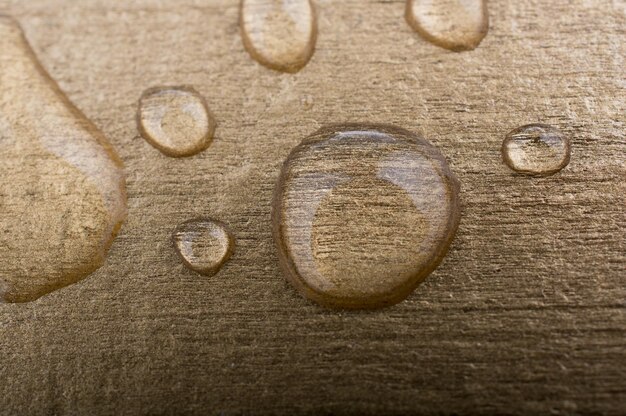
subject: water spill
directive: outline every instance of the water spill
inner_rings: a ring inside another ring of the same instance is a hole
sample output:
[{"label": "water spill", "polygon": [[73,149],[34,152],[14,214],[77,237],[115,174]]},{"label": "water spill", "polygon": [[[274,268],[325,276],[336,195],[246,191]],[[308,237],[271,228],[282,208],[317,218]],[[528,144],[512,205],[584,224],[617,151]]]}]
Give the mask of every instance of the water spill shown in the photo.
[{"label": "water spill", "polygon": [[158,87],[147,90],[140,99],[138,114],[138,124],[141,135],[152,145],[166,155],[173,157],[184,157],[194,155],[206,149],[211,143],[216,125],[215,121],[204,99],[193,87],[181,87]]},{"label": "water spill", "polygon": [[325,306],[345,308],[374,308],[396,303],[404,299],[442,261],[456,231],[459,220],[459,184],[441,153],[427,141],[407,131],[390,126],[370,125],[338,125],[323,128],[305,140],[291,152],[283,167],[276,190],[273,211],[273,227],[281,265],[287,277],[303,295]]},{"label": "water spill", "polygon": [[234,238],[224,223],[208,219],[201,219],[186,222],[178,226],[173,234],[173,239],[175,247],[186,266],[195,271],[203,275],[212,276],[216,274],[230,257],[234,249]]},{"label": "water spill", "polygon": [[243,42],[245,47],[252,57],[265,66],[280,71],[294,73],[298,71],[307,64],[314,52],[317,34],[317,24],[314,6],[310,0],[242,0],[240,7],[240,23]]},{"label": "water spill", "polygon": [[407,0],[405,17],[412,28],[429,41],[444,48],[455,51],[465,51],[475,49],[486,35],[489,27],[489,20],[486,0]]},{"label": "water spill", "polygon": [[549,175],[558,172],[568,164],[570,159],[570,140],[557,129],[549,125],[537,124],[530,124],[511,131],[506,137],[502,146],[503,159],[510,168],[518,172],[533,175]]},{"label": "water spill", "polygon": [[103,135],[67,98],[38,62],[18,23],[8,17],[0,16],[0,213],[0,302],[21,302],[32,301],[45,294],[83,279],[102,265],[108,250],[126,215],[125,181],[121,162]]}]

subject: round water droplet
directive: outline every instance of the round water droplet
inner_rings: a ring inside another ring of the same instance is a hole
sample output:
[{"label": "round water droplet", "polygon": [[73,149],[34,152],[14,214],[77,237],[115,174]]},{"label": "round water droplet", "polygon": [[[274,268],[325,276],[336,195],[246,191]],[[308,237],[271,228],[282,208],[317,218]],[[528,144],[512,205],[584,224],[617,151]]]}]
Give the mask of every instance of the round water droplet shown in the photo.
[{"label": "round water droplet", "polygon": [[140,99],[138,115],[138,124],[141,135],[152,145],[166,155],[173,157],[182,157],[194,155],[206,149],[212,141],[216,125],[215,121],[207,106],[205,99],[194,88],[182,86],[184,87],[158,87],[147,90]]},{"label": "round water droplet", "polygon": [[126,215],[125,181],[121,162],[101,132],[71,103],[41,66],[24,36],[18,23],[7,17],[0,16],[0,285],[0,302],[21,302],[32,301],[45,294],[83,279],[102,265],[108,250]]},{"label": "round water droplet", "polygon": [[404,299],[443,259],[459,223],[459,184],[440,152],[425,140],[405,130],[389,126],[371,125],[340,125],[325,127],[305,140],[291,152],[283,167],[276,191],[273,209],[273,227],[281,265],[287,277],[303,295],[325,306],[347,308],[375,308],[396,303]]},{"label": "round water droplet", "polygon": [[226,225],[218,221],[207,219],[201,219],[199,220],[192,220],[179,225],[173,233],[173,239],[175,247],[186,266],[199,273],[208,276],[212,276],[216,274],[230,257],[234,249],[234,239]]},{"label": "round water droplet", "polygon": [[301,96],[300,102],[302,106],[305,110],[309,110],[314,107],[314,105],[315,101],[313,96],[311,95],[306,95],[302,97]]},{"label": "round water droplet", "polygon": [[294,73],[298,71],[307,64],[314,52],[317,34],[317,22],[314,8],[311,0],[242,0],[240,7],[240,23],[243,42],[245,47],[252,57],[264,66],[280,71]]},{"label": "round water droplet", "polygon": [[557,129],[549,125],[537,124],[530,124],[511,131],[506,137],[502,146],[503,159],[510,168],[518,172],[534,175],[549,175],[558,172],[568,164],[570,159],[570,140]]},{"label": "round water droplet", "polygon": [[405,17],[411,27],[427,40],[444,48],[455,51],[463,51],[475,49],[487,34],[489,26],[489,19],[486,0],[407,0]]}]

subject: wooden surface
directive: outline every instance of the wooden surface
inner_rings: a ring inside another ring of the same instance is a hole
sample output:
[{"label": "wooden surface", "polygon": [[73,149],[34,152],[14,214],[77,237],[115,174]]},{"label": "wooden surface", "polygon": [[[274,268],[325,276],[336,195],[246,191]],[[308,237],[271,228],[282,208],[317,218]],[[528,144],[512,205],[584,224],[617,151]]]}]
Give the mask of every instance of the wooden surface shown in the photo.
[{"label": "wooden surface", "polygon": [[[298,74],[279,74],[258,64],[245,52],[239,32],[236,0],[140,0],[134,1],[0,0],[0,12],[18,17],[39,59],[75,104],[104,132],[125,162],[130,213],[103,267],[86,280],[27,304],[0,306],[0,414],[80,414],[399,413],[623,414],[626,400],[626,337],[625,104],[626,5],[623,0],[491,1],[489,33],[475,51],[455,54],[426,42],[405,23],[403,1],[317,1],[319,28],[316,53]],[[458,233],[444,262],[406,301],[387,309],[370,312],[340,312],[325,310],[301,298],[281,274],[271,230],[271,199],[281,165],[293,147],[325,123],[387,122],[420,134],[441,149],[461,183],[462,218]],[[191,85],[204,95],[218,124],[213,142],[207,151],[188,159],[167,158],[139,137],[135,120],[137,102],[143,91],[156,85]],[[505,134],[532,121],[554,125],[572,138],[571,164],[552,177],[534,178],[513,173],[503,163],[499,152]],[[216,276],[206,278],[186,269],[171,246],[170,235],[180,221],[207,216],[227,223],[238,244],[231,259]]]}]

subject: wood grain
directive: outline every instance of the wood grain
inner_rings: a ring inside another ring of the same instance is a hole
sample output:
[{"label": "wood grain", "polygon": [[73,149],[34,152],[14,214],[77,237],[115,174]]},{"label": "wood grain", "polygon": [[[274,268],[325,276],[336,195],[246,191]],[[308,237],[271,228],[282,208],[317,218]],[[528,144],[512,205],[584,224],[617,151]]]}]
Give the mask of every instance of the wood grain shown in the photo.
[{"label": "wood grain", "polygon": [[[280,74],[254,62],[242,45],[238,23],[238,0],[140,0],[134,1],[0,0],[0,12],[18,17],[40,61],[76,105],[104,132],[126,164],[129,215],[103,267],[86,280],[26,305],[0,305],[0,414],[278,414],[330,413],[339,414],[495,413],[623,414],[626,397],[626,302],[626,222],[624,217],[626,104],[624,99],[626,6],[622,0],[490,1],[490,32],[475,51],[454,54],[425,41],[404,21],[404,1],[317,0],[318,36],[315,55],[298,74]],[[389,309],[360,313],[327,311],[301,298],[281,274],[271,230],[271,200],[281,165],[294,146],[324,124],[346,122],[388,123],[419,133],[443,151],[461,183],[462,220],[445,261],[407,300]],[[155,85],[192,85],[205,97],[218,123],[213,143],[206,151],[187,159],[167,158],[139,137],[134,117],[141,92]],[[544,179],[514,174],[501,160],[500,147],[507,132],[528,122],[555,125],[572,139],[571,163],[560,172]],[[217,275],[208,279],[186,269],[171,246],[170,236],[177,224],[200,216],[226,222],[238,241],[232,258]]]}]

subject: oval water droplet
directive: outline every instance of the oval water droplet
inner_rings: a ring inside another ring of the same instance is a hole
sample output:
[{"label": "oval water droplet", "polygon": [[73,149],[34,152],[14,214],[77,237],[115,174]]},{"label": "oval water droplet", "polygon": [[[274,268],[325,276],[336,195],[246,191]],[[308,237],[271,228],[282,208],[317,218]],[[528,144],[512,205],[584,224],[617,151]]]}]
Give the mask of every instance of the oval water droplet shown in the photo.
[{"label": "oval water droplet", "polygon": [[570,140],[557,129],[551,126],[542,124],[530,124],[518,128],[510,132],[506,137],[502,145],[502,153],[504,161],[511,169],[521,173],[533,175],[549,175],[558,172],[568,164],[570,159]]},{"label": "oval water droplet", "polygon": [[38,62],[18,23],[8,17],[0,16],[0,211],[0,302],[21,302],[32,301],[45,294],[83,279],[102,265],[108,250],[126,215],[125,181],[121,162],[103,135],[67,98]]},{"label": "oval water droplet", "polygon": [[302,97],[301,96],[300,102],[302,106],[305,110],[309,110],[313,108],[315,103],[314,96],[310,95],[306,95]]},{"label": "oval water droplet", "polygon": [[444,48],[455,51],[465,51],[475,49],[487,34],[489,26],[489,20],[486,0],[407,0],[405,17],[412,28],[429,41]]},{"label": "oval water droplet", "polygon": [[176,157],[192,156],[208,148],[212,141],[216,125],[214,118],[208,109],[205,99],[193,87],[183,86],[177,87],[156,87],[145,91],[139,102],[138,121],[139,130],[144,139],[167,156]]},{"label": "oval water droplet", "polygon": [[389,126],[371,125],[337,125],[323,128],[305,140],[291,152],[283,167],[276,190],[273,208],[273,228],[281,265],[287,277],[303,295],[325,306],[345,308],[375,308],[396,303],[404,299],[443,259],[456,231],[459,220],[459,184],[441,153],[427,141],[405,130]]},{"label": "oval water droplet", "polygon": [[193,220],[183,223],[177,227],[173,234],[173,239],[176,250],[187,267],[201,274],[208,276],[212,276],[218,273],[221,268],[230,257],[234,249],[234,239],[227,226],[221,222],[209,219],[200,219],[198,220]]},{"label": "oval water droplet", "polygon": [[314,52],[317,34],[317,22],[313,3],[309,0],[242,0],[240,6],[240,23],[243,42],[245,47],[252,57],[260,63],[275,70],[292,73],[297,72],[307,64]]}]

